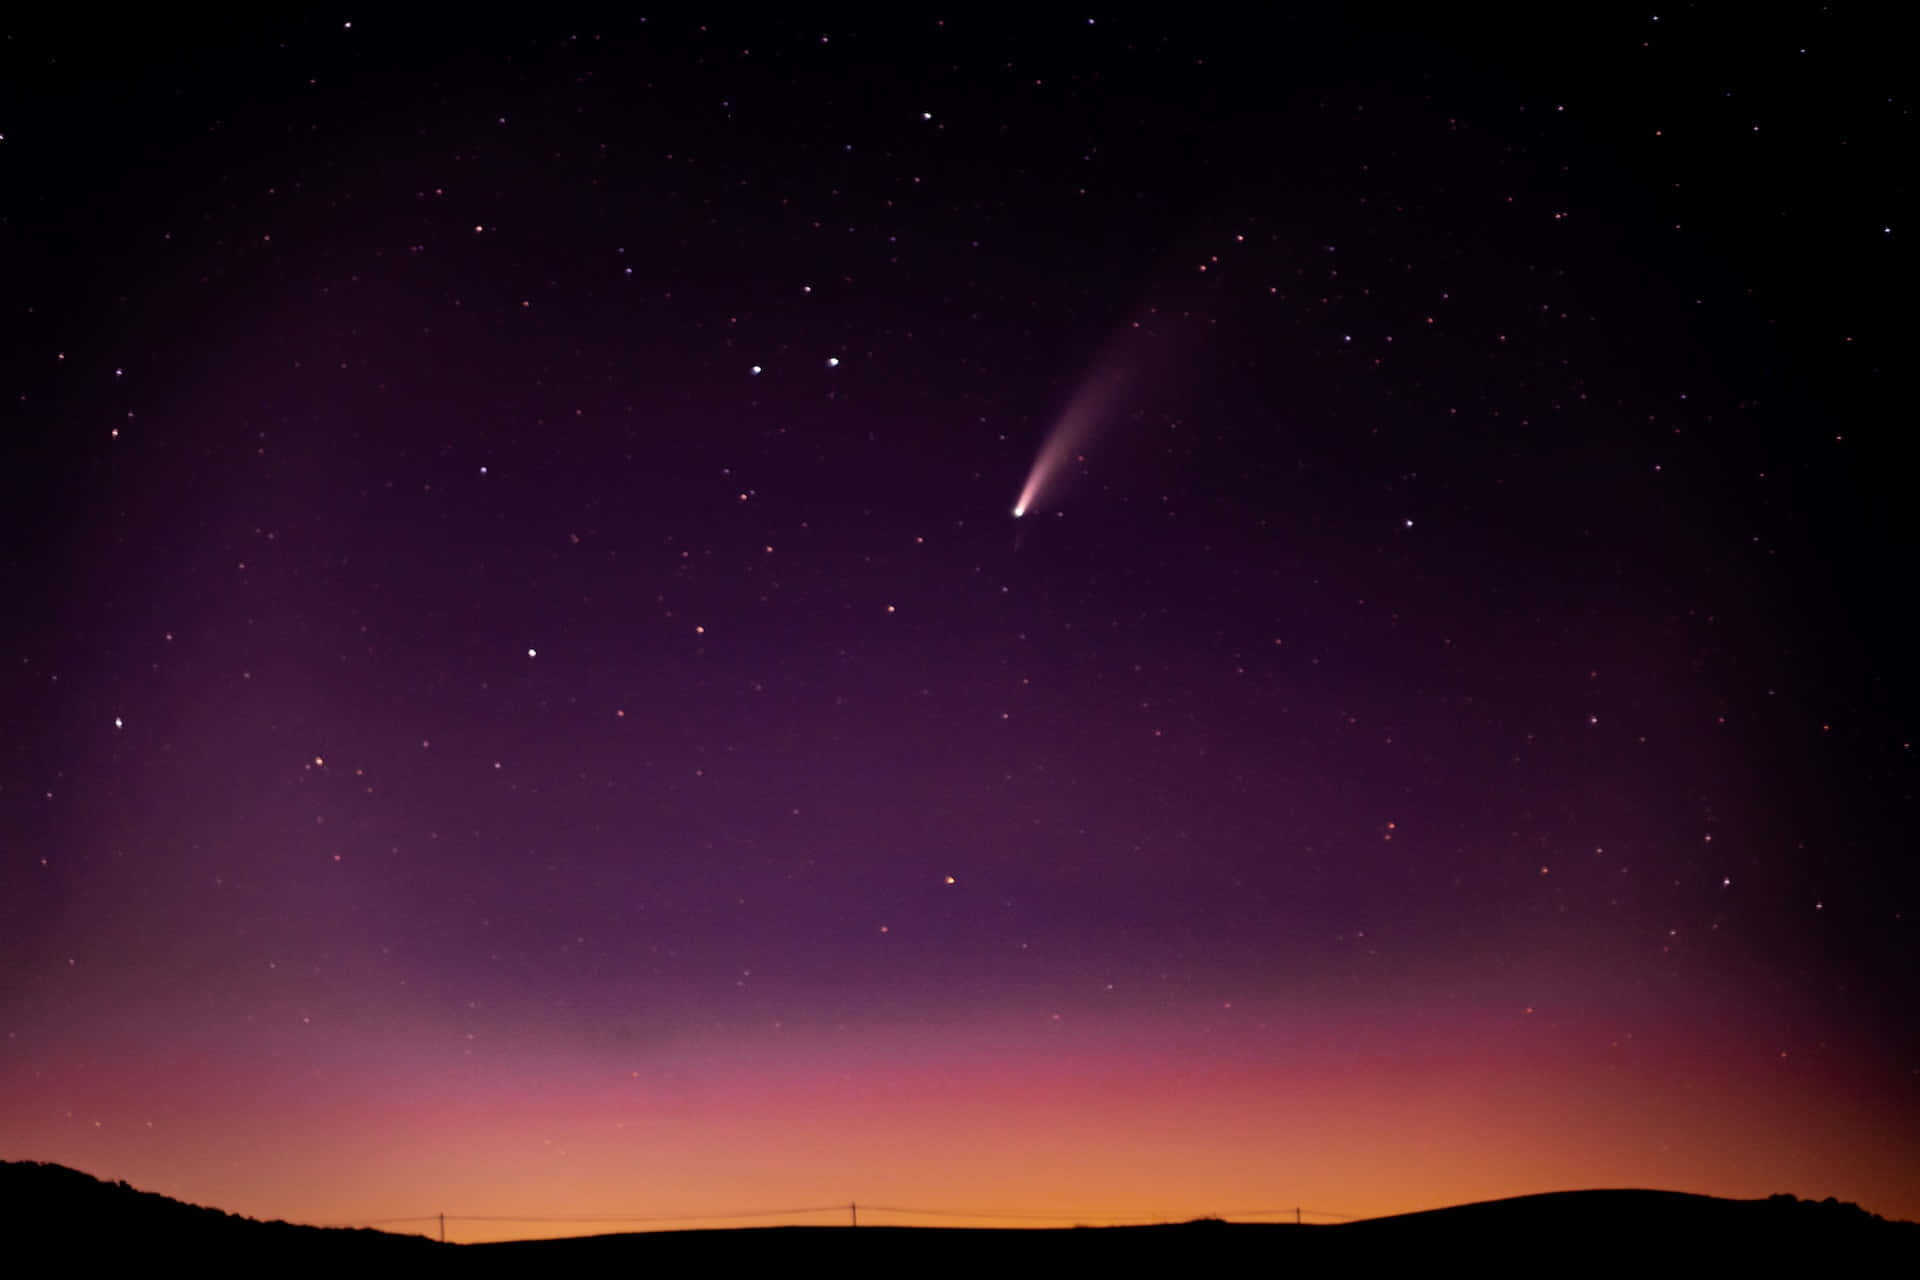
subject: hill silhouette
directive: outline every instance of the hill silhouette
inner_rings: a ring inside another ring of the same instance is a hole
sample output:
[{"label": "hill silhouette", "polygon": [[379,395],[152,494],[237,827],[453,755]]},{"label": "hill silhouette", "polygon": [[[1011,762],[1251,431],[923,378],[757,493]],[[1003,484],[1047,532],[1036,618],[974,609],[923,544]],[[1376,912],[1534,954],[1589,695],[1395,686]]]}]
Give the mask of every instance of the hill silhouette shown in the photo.
[{"label": "hill silhouette", "polygon": [[1465,1265],[1480,1271],[1584,1270],[1596,1264],[1630,1263],[1663,1271],[1680,1259],[1717,1265],[1799,1263],[1857,1268],[1916,1254],[1920,1224],[1888,1221],[1850,1204],[1780,1195],[1753,1202],[1655,1190],[1599,1190],[1542,1194],[1333,1225],[1245,1224],[1210,1219],[1156,1226],[1050,1229],[799,1226],[642,1232],[461,1246],[370,1229],[326,1228],[254,1220],[108,1182],[56,1164],[0,1162],[0,1218],[18,1251],[81,1261],[255,1262],[269,1265],[417,1267],[485,1274],[538,1273],[557,1267],[796,1267],[910,1268],[916,1274],[958,1274],[989,1266],[1020,1274],[1062,1268],[1130,1274],[1219,1266],[1358,1265],[1363,1267]]},{"label": "hill silhouette", "polygon": [[363,1228],[326,1228],[252,1219],[134,1189],[125,1182],[108,1182],[54,1163],[0,1162],[0,1219],[11,1247],[30,1256],[59,1257],[83,1263],[140,1257],[171,1262],[195,1259],[254,1260],[273,1265],[296,1259],[321,1264],[407,1260],[444,1247],[423,1236],[407,1236]]},{"label": "hill silhouette", "polygon": [[1055,1229],[1005,1229],[832,1226],[680,1231],[476,1245],[462,1251],[489,1263],[487,1274],[505,1274],[525,1267],[678,1266],[709,1265],[786,1267],[800,1261],[867,1272],[899,1268],[918,1274],[976,1274],[983,1266],[1017,1274],[1085,1273],[1126,1275],[1316,1265],[1362,1268],[1362,1273],[1448,1264],[1494,1274],[1584,1273],[1597,1266],[1634,1265],[1664,1275],[1681,1259],[1719,1267],[1838,1266],[1852,1270],[1886,1257],[1912,1256],[1920,1242],[1920,1224],[1887,1221],[1854,1205],[1781,1196],[1751,1202],[1655,1190],[1597,1190],[1543,1194],[1333,1225],[1228,1223],[1213,1218],[1168,1225]]}]

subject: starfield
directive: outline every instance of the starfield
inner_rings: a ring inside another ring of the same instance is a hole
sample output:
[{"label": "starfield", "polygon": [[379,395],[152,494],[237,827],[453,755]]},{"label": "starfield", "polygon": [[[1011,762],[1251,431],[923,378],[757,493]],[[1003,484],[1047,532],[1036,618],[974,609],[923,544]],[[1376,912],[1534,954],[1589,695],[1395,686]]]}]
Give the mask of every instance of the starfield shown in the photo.
[{"label": "starfield", "polygon": [[1753,1202],[1782,1193],[1920,1218],[1914,741],[1907,383],[1913,338],[1911,74],[1889,13],[1788,3],[1756,9],[1336,10],[566,11],[424,17],[370,11],[7,15],[0,37],[0,1150],[249,1217],[496,1240],[679,1225],[877,1224],[1059,1226],[1224,1219],[1327,1224],[1554,1191],[1633,1186]]}]

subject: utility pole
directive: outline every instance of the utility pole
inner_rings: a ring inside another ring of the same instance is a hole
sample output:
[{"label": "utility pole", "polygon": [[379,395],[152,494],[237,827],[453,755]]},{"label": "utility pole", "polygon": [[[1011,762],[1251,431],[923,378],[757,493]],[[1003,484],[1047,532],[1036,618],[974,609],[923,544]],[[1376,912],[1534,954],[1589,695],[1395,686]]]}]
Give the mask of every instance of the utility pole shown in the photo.
[{"label": "utility pole", "polygon": [[1301,1209],[1296,1206],[1296,1225],[1301,1225]]},{"label": "utility pole", "polygon": [[851,1225],[856,1228],[858,1227],[857,1210],[857,1203],[850,1202]]},{"label": "utility pole", "polygon": [[439,1221],[439,1235],[441,1243],[445,1244],[445,1216],[443,1212],[438,1215]]}]

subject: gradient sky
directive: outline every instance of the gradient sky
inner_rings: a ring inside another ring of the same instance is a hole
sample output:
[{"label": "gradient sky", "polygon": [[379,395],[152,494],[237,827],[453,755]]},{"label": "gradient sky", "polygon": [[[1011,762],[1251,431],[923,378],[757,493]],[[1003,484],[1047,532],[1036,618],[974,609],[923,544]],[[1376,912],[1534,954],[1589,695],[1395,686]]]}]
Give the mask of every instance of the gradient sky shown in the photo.
[{"label": "gradient sky", "polygon": [[[1909,71],[1869,11],[1633,12],[1523,22],[1046,13],[884,19],[535,15],[502,27],[348,13],[132,27],[45,17],[0,32],[0,392],[4,392],[5,625],[0,652],[0,1150],[260,1217],[356,1223],[415,1215],[668,1218],[848,1203],[1095,1221],[1291,1208],[1361,1216],[1544,1190],[1612,1185],[1840,1198],[1920,1219],[1912,640],[1908,460],[1913,122]],[[466,1222],[456,1239],[608,1229]]]}]

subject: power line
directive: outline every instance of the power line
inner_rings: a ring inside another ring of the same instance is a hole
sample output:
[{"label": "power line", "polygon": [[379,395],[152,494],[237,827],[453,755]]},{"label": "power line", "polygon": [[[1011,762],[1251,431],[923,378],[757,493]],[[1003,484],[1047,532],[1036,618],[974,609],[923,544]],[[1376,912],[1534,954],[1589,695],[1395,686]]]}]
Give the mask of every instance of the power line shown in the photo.
[{"label": "power line", "polygon": [[[575,1225],[613,1225],[682,1222],[717,1222],[847,1212],[849,1203],[777,1209],[667,1215],[576,1216],[427,1214],[364,1220],[348,1224],[322,1224],[332,1226],[383,1226],[422,1222],[513,1223]],[[1078,1210],[1041,1211],[990,1209],[948,1209],[868,1204],[869,1212],[937,1218],[1021,1221],[1071,1221],[1116,1224],[1158,1224],[1189,1220],[1179,1216]],[[1236,1219],[1307,1215],[1324,1219],[1352,1220],[1354,1215],[1334,1211],[1289,1207],[1276,1209],[1248,1209],[1202,1215]]]},{"label": "power line", "polygon": [[597,1223],[617,1223],[732,1220],[819,1213],[839,1213],[847,1207],[842,1204],[824,1206],[725,1213],[605,1217],[569,1217],[490,1215],[446,1215],[449,1221],[484,1222]]},{"label": "power line", "polygon": [[671,1215],[592,1216],[430,1214],[360,1221],[350,1224],[321,1224],[328,1226],[376,1226],[425,1221],[570,1224],[612,1224],[735,1220],[845,1211],[847,1205],[836,1205],[752,1211]]},{"label": "power line", "polygon": [[868,1205],[871,1211],[922,1216],[956,1218],[1053,1221],[1066,1220],[1097,1219],[1105,1221],[1147,1222],[1171,1221],[1163,1216],[1096,1213],[1085,1213],[1073,1211],[1044,1212],[1003,1210],[955,1210],[879,1205]]},{"label": "power line", "polygon": [[[1010,1210],[959,1210],[879,1205],[868,1205],[871,1211],[938,1217],[1022,1220],[1077,1220],[1137,1223],[1171,1223],[1190,1219],[1165,1215],[1131,1214],[1067,1210],[1043,1212]],[[1322,1210],[1289,1207],[1282,1209],[1253,1209],[1216,1212],[1204,1215],[1228,1219],[1279,1216],[1300,1214],[1351,1221],[1354,1215]]]}]

